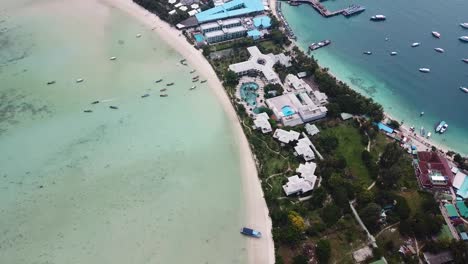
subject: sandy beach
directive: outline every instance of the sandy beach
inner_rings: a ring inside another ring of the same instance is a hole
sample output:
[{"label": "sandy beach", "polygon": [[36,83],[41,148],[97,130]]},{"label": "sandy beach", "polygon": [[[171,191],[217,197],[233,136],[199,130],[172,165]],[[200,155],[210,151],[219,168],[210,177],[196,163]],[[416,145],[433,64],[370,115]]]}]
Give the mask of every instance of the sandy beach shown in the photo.
[{"label": "sandy beach", "polygon": [[130,0],[104,0],[106,4],[120,9],[133,16],[146,25],[156,34],[166,42],[185,58],[186,58],[189,66],[194,68],[198,71],[199,75],[206,79],[209,86],[218,99],[231,122],[235,133],[237,142],[240,149],[242,172],[243,191],[246,203],[246,220],[245,225],[252,227],[262,232],[263,236],[261,239],[248,239],[247,243],[248,259],[249,263],[274,263],[274,246],[271,231],[272,225],[271,221],[258,177],[256,168],[253,156],[234,109],[220,81],[211,66],[201,53],[188,43],[185,38],[180,32]]}]

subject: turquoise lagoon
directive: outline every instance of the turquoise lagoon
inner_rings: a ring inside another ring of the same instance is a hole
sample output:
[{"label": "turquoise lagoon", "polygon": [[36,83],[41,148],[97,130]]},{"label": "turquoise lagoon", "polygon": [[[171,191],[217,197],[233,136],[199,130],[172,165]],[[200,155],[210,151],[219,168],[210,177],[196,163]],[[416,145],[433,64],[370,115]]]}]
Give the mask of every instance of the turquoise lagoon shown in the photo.
[{"label": "turquoise lagoon", "polygon": [[[191,84],[190,67],[179,64],[181,57],[147,28],[122,12],[99,1],[49,1],[3,0],[0,8],[0,263],[242,263],[246,261],[245,241],[238,232],[244,218],[238,147],[226,115],[208,87],[202,84],[196,91],[188,91]],[[176,82],[168,90],[169,97],[161,98],[158,91],[166,82]],[[165,83],[153,83],[162,77]],[[99,104],[91,105],[94,100],[102,100]],[[118,106],[118,110],[109,109],[110,105]],[[84,82],[76,83],[76,78],[83,78]],[[118,57],[114,62],[108,59],[113,56]],[[53,80],[57,82],[52,85],[45,84]],[[141,98],[146,92],[151,96]],[[83,113],[88,108],[93,113]]]}]

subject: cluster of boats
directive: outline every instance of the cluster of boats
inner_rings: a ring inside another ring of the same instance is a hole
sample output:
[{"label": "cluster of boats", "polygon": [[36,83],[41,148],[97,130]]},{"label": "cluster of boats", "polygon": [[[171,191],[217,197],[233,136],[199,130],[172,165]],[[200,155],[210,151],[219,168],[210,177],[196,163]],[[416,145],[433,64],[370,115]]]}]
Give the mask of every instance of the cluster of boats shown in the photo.
[{"label": "cluster of boats", "polygon": [[437,126],[435,129],[436,133],[438,133],[442,134],[447,130],[448,126],[448,125],[445,121],[441,121]]}]

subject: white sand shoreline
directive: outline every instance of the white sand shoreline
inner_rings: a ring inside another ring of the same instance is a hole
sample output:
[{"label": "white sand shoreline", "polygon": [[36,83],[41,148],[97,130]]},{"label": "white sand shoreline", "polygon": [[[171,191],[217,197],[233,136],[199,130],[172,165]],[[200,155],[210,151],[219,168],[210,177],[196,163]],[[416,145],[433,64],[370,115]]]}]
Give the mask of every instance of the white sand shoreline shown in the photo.
[{"label": "white sand shoreline", "polygon": [[265,263],[275,263],[274,245],[271,231],[272,225],[257,172],[256,167],[250,147],[242,129],[234,109],[219,79],[211,66],[203,56],[201,52],[188,43],[184,36],[177,30],[151,13],[130,0],[104,0],[107,4],[112,5],[133,16],[153,30],[156,34],[185,58],[187,59],[188,64],[196,68],[199,74],[204,77],[226,113],[232,125],[236,139],[240,149],[240,154],[242,177],[242,187],[244,195],[245,203],[246,226],[250,226],[262,232],[263,236],[261,239],[247,239],[247,247],[248,263],[260,264]]}]

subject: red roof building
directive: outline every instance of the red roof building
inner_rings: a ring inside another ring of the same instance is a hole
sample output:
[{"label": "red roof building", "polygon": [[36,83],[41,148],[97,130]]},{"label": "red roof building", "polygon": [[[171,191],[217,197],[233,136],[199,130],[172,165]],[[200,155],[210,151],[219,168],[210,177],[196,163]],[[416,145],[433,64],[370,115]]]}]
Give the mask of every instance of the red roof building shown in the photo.
[{"label": "red roof building", "polygon": [[447,160],[436,152],[431,152],[423,151],[417,153],[418,159],[416,166],[416,174],[421,185],[426,188],[449,188],[452,184],[454,177]]}]

